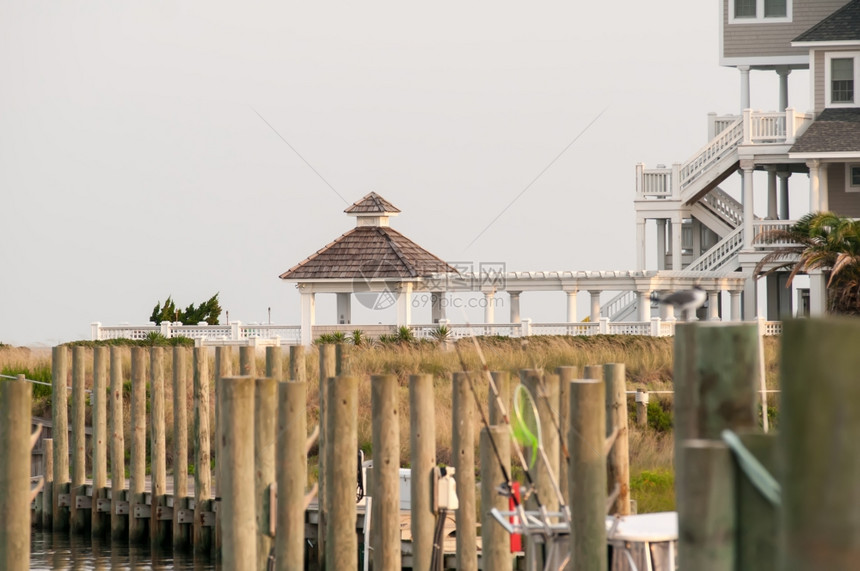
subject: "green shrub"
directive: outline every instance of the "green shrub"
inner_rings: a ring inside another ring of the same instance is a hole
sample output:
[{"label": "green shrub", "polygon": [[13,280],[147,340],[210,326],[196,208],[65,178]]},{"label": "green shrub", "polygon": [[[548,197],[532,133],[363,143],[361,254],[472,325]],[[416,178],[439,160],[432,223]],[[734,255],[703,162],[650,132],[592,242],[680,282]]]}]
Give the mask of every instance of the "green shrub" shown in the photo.
[{"label": "green shrub", "polygon": [[674,474],[667,470],[644,470],[630,478],[631,497],[636,500],[638,513],[649,513],[667,511],[673,511],[675,507],[674,482]]},{"label": "green shrub", "polygon": [[662,403],[658,400],[650,400],[647,407],[648,425],[650,427],[658,432],[668,432],[672,430],[673,424],[673,416],[671,411],[664,410]]}]

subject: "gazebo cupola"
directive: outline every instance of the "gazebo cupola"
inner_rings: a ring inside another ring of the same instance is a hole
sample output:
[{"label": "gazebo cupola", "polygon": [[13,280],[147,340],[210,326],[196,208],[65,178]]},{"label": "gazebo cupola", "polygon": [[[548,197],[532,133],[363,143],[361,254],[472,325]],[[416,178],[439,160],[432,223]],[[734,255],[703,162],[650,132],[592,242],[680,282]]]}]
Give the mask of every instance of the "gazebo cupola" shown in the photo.
[{"label": "gazebo cupola", "polygon": [[[306,345],[312,343],[315,320],[315,293],[335,293],[337,298],[337,318],[339,326],[351,324],[351,306],[352,294],[357,294],[358,301],[370,309],[383,309],[396,305],[397,315],[396,325],[408,325],[411,321],[412,293],[417,290],[428,291],[424,279],[440,274],[457,273],[454,268],[389,226],[390,217],[398,215],[401,211],[376,193],[371,192],[347,208],[345,213],[356,218],[356,226],[301,262],[279,276],[282,280],[295,282],[301,294],[302,311],[302,343]],[[444,318],[443,292],[433,291],[433,320]]]}]

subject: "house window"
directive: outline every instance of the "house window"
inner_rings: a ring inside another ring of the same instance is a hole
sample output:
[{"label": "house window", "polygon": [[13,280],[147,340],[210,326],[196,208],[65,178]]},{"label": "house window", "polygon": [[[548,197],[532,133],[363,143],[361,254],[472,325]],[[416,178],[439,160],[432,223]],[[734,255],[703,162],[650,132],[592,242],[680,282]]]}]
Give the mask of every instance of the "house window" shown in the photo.
[{"label": "house window", "polygon": [[832,107],[855,107],[858,103],[855,96],[855,79],[860,73],[860,52],[831,52],[825,54],[825,75],[826,105]]},{"label": "house window", "polygon": [[729,23],[753,23],[776,22],[792,22],[792,0],[729,0]]},{"label": "house window", "polygon": [[853,103],[854,99],[854,76],[853,72],[854,64],[853,58],[833,58],[831,61],[831,101],[835,103]]},{"label": "house window", "polygon": [[845,188],[846,192],[860,192],[860,164],[856,163],[851,164],[846,164],[846,184]]}]

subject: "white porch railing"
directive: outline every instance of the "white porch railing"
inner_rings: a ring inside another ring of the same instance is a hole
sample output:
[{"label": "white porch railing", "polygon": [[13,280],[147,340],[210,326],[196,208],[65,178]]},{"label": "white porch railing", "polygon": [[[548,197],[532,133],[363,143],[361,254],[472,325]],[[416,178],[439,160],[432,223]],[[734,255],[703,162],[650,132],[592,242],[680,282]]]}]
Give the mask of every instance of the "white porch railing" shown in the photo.
[{"label": "white porch railing", "polygon": [[753,224],[754,235],[753,246],[757,249],[771,249],[784,247],[796,244],[789,240],[781,240],[770,242],[759,242],[758,239],[763,232],[777,230],[787,231],[798,221],[794,220],[756,220]]},{"label": "white porch railing", "polygon": [[720,160],[728,153],[735,150],[743,139],[744,129],[744,121],[740,119],[722,131],[681,166],[680,173],[679,189],[683,190]]},{"label": "white porch railing", "polygon": [[632,303],[636,303],[637,299],[638,299],[637,292],[628,290],[620,292],[607,302],[601,306],[600,312],[600,316],[606,318],[613,319],[621,313],[628,309]]},{"label": "white porch railing", "polygon": [[684,269],[695,271],[707,271],[721,268],[725,263],[739,252],[743,245],[743,227],[739,226],[689,265]]},{"label": "white porch railing", "polygon": [[744,124],[743,145],[758,144],[792,144],[797,138],[813,120],[813,115],[808,113],[799,113],[790,108],[783,112],[761,112],[748,109],[744,111]]},{"label": "white porch railing", "polygon": [[730,195],[718,187],[716,187],[703,197],[700,202],[705,205],[728,224],[735,229],[743,223],[743,206]]}]

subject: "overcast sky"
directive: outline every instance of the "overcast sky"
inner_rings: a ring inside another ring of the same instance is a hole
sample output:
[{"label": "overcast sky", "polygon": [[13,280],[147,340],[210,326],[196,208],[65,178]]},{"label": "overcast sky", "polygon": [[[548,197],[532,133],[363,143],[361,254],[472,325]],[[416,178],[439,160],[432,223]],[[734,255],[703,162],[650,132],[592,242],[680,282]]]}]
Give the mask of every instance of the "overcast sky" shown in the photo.
[{"label": "overcast sky", "polygon": [[[404,211],[391,225],[446,261],[505,262],[509,270],[589,270],[634,269],[634,165],[681,162],[706,142],[706,112],[737,113],[739,102],[738,72],[718,66],[717,1],[521,2],[348,3],[308,2],[116,2],[68,3],[10,0],[0,4],[0,200],[2,207],[0,343],[45,344],[90,337],[90,322],[145,324],[154,304],[171,294],[181,307],[218,293],[231,320],[266,322],[299,323],[299,296],[276,276],[355,225],[342,209],[373,189]],[[752,107],[774,110],[777,100],[776,73],[752,73]],[[522,317],[560,321],[565,313],[562,293],[556,302],[522,296]],[[806,109],[806,73],[791,75],[792,103]],[[318,323],[334,322],[334,296],[318,300]],[[508,209],[510,202],[578,135],[579,139]],[[469,243],[501,212],[497,220],[469,247]]]}]

